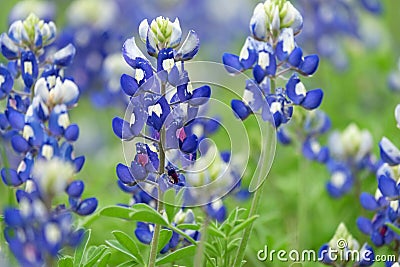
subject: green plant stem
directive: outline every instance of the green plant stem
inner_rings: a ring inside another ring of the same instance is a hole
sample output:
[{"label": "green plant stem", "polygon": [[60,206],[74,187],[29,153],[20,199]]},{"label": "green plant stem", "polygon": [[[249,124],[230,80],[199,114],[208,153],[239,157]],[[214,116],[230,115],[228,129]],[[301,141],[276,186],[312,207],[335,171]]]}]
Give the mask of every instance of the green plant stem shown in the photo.
[{"label": "green plant stem", "polygon": [[201,238],[199,243],[198,246],[194,260],[194,267],[199,267],[203,266],[204,257],[205,251],[205,244],[207,241],[207,231],[209,224],[209,218],[206,214],[206,216],[202,229],[201,234]]},{"label": "green plant stem", "polygon": [[[242,266],[242,263],[249,238],[250,237],[253,225],[253,221],[245,229],[243,233],[239,248],[238,248],[237,252],[238,252],[234,262],[234,267],[238,267]],[[264,180],[259,188],[254,193],[248,217],[249,218],[257,214],[258,207],[259,205],[263,190],[265,182],[265,178]]]},{"label": "green plant stem", "polygon": [[[155,266],[158,249],[159,238],[161,229],[161,225],[157,224],[156,223],[155,227],[151,244],[150,254],[148,266],[151,267]],[[165,152],[164,148],[165,136],[165,125],[163,125],[160,131],[160,146],[159,151],[160,149],[159,156],[159,179],[164,172],[165,164]],[[164,207],[163,208],[162,196],[162,192],[160,188],[158,186],[158,197],[156,200],[158,213],[162,214]],[[161,89],[161,95],[165,95],[166,88],[166,84],[162,82]]]}]

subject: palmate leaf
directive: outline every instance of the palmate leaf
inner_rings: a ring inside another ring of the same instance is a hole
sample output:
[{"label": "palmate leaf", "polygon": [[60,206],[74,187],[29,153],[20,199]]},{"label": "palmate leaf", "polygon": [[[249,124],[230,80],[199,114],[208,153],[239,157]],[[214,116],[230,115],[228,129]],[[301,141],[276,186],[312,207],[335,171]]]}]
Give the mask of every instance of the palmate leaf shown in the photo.
[{"label": "palmate leaf", "polygon": [[102,256],[106,251],[108,248],[107,246],[103,245],[98,247],[93,246],[88,249],[87,255],[87,259],[85,262],[84,267],[90,267],[94,266],[97,262]]},{"label": "palmate leaf", "polygon": [[120,252],[130,257],[133,261],[138,262],[137,258],[128,250],[124,247],[116,240],[105,240],[106,244]]}]

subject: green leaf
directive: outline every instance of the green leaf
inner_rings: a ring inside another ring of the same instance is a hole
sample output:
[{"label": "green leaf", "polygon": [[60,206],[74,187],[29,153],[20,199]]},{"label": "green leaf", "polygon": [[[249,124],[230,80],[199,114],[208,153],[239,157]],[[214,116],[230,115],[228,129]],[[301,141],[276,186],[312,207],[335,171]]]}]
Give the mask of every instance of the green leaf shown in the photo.
[{"label": "green leaf", "polygon": [[175,202],[176,192],[174,188],[171,188],[166,191],[165,191],[163,196],[164,202],[164,208],[167,215],[169,222],[172,222],[174,218],[175,214]]},{"label": "green leaf", "polygon": [[136,266],[137,264],[137,262],[130,260],[131,261],[127,261],[116,266],[117,267],[129,267]]},{"label": "green leaf", "polygon": [[73,265],[73,258],[69,256],[68,256],[61,258],[58,262],[58,267],[69,267]]},{"label": "green leaf", "polygon": [[127,255],[133,259],[136,263],[138,261],[136,257],[129,251],[125,248],[116,240],[106,240],[106,244],[107,244],[111,247]]},{"label": "green leaf", "polygon": [[90,239],[91,233],[91,229],[89,229],[85,231],[82,242],[81,243],[76,249],[74,255],[73,267],[80,267],[82,264],[83,260],[83,256],[86,250],[88,243]]},{"label": "green leaf", "polygon": [[129,215],[130,219],[138,221],[151,223],[158,224],[162,226],[168,226],[168,223],[162,215],[160,214],[154,209],[147,205],[143,203],[138,203],[140,204],[136,204],[133,206],[133,210]]},{"label": "green leaf", "polygon": [[230,235],[234,235],[238,233],[244,229],[249,225],[255,221],[259,216],[260,215],[255,215],[251,217],[242,222],[234,227],[235,228],[231,231]]},{"label": "green leaf", "polygon": [[106,253],[100,258],[98,262],[97,267],[106,267],[109,260],[111,256],[111,254],[112,253],[108,252]]},{"label": "green leaf", "polygon": [[400,235],[400,228],[399,228],[396,226],[390,223],[386,223],[387,226],[397,234]]},{"label": "green leaf", "polygon": [[187,230],[192,230],[196,231],[200,230],[200,225],[196,224],[180,224],[176,226],[178,229]]},{"label": "green leaf", "polygon": [[242,238],[238,238],[231,240],[228,245],[227,248],[227,252],[229,252],[238,247]]},{"label": "green leaf", "polygon": [[88,258],[85,264],[84,263],[84,267],[89,267],[94,266],[107,249],[107,246],[103,245],[98,247],[95,247],[94,251],[92,248],[94,247],[92,247],[88,248],[92,250],[90,254],[88,252]]},{"label": "green leaf", "polygon": [[170,240],[172,236],[173,232],[170,230],[166,229],[162,229],[160,232],[158,247],[158,252],[162,250]]},{"label": "green leaf", "polygon": [[144,265],[144,261],[140,252],[134,240],[129,236],[125,233],[120,231],[113,231],[112,233],[119,243],[128,251],[134,255],[138,262]]},{"label": "green leaf", "polygon": [[177,250],[171,253],[164,257],[157,260],[156,263],[157,266],[160,265],[176,261],[185,257],[190,257],[194,256],[196,250],[196,246],[192,245],[185,247]]},{"label": "green leaf", "polygon": [[216,229],[215,225],[211,224],[207,230],[208,230],[208,235],[209,233],[212,237],[213,236],[225,239],[226,237],[226,235],[217,228]]},{"label": "green leaf", "polygon": [[129,216],[132,212],[133,211],[132,208],[125,207],[119,206],[115,206],[108,206],[104,208],[100,211],[100,215],[110,217],[126,219],[130,219],[130,216]]}]

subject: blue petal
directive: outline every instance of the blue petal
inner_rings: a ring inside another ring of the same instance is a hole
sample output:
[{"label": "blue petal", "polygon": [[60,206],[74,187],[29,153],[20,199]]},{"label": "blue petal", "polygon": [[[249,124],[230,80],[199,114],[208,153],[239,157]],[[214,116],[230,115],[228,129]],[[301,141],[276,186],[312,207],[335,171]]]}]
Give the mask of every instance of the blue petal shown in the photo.
[{"label": "blue petal", "polygon": [[134,182],[134,179],[129,168],[126,166],[120,163],[119,163],[116,168],[116,172],[119,179],[119,180],[125,184],[130,184]]},{"label": "blue petal", "polygon": [[69,44],[55,53],[54,54],[54,58],[53,63],[56,65],[63,67],[69,66],[72,62],[74,58],[76,51],[76,50],[74,46],[75,45]]},{"label": "blue petal", "polygon": [[158,54],[157,61],[157,72],[159,72],[165,70],[163,65],[164,61],[165,60],[169,60],[174,58],[174,50],[171,48],[167,48],[160,50]]},{"label": "blue petal", "polygon": [[266,75],[266,73],[263,68],[259,65],[256,65],[253,69],[253,75],[257,83],[261,83],[264,79]]},{"label": "blue petal", "polygon": [[5,113],[12,128],[16,130],[21,130],[24,128],[25,124],[25,115],[11,108],[8,108]]},{"label": "blue petal", "polygon": [[299,68],[303,75],[310,75],[314,74],[318,67],[319,63],[319,57],[316,55],[311,55],[304,57],[303,61],[300,65]]},{"label": "blue petal", "polygon": [[76,181],[71,182],[68,186],[66,190],[67,194],[72,197],[78,198],[81,197],[82,194],[84,190],[84,182],[80,180],[76,180]]},{"label": "blue petal", "polygon": [[84,156],[80,156],[76,158],[73,161],[73,162],[75,169],[76,172],[80,172],[83,166],[85,161],[85,157]]},{"label": "blue petal", "polygon": [[390,197],[398,197],[399,195],[399,193],[397,189],[396,183],[393,179],[383,175],[381,175],[378,179],[378,187],[381,192],[383,196]]},{"label": "blue petal", "polygon": [[329,249],[329,244],[325,244],[319,249],[318,254],[318,259],[322,262],[326,264],[330,264],[334,261],[330,258],[329,254],[331,253],[329,253],[330,247]]},{"label": "blue petal", "polygon": [[400,152],[398,148],[388,139],[385,137],[383,137],[379,144],[380,150],[380,155],[383,161],[387,163],[391,166],[394,166],[400,164]]},{"label": "blue petal", "polygon": [[303,54],[302,49],[300,47],[296,47],[291,53],[288,58],[288,60],[289,64],[295,67],[299,67],[300,63],[302,62],[302,58]]},{"label": "blue petal", "polygon": [[[29,88],[33,85],[35,79],[37,78],[38,74],[38,65],[36,57],[34,53],[30,51],[26,51],[28,52],[23,52],[21,55],[21,73],[25,86]],[[28,67],[28,69],[25,68]]]},{"label": "blue petal", "polygon": [[4,211],[4,222],[5,222],[7,226],[16,227],[21,227],[23,224],[23,219],[19,210],[15,208],[7,207]]},{"label": "blue petal", "polygon": [[373,228],[372,224],[370,220],[364,217],[358,217],[356,223],[361,232],[362,232],[367,235],[370,235],[372,233],[373,229]]},{"label": "blue petal", "polygon": [[235,99],[231,101],[231,106],[233,110],[235,115],[242,120],[246,119],[251,113],[252,113],[250,108],[243,102],[241,100],[237,100]]},{"label": "blue petal", "polygon": [[200,44],[200,41],[197,34],[192,30],[189,32],[187,37],[177,52],[177,55],[175,56],[176,60],[181,60],[183,61],[192,59],[198,52]]},{"label": "blue petal", "polygon": [[19,47],[10,39],[6,33],[2,33],[0,36],[0,41],[1,45],[0,50],[1,48],[1,53],[9,60],[13,60],[18,58],[19,54]]},{"label": "blue petal", "polygon": [[98,202],[96,198],[89,198],[82,201],[77,208],[76,212],[80,215],[84,216],[92,214],[96,209],[98,204]]},{"label": "blue petal", "polygon": [[4,183],[9,186],[18,186],[22,184],[23,183],[19,177],[17,172],[13,169],[9,168],[3,168],[1,171],[1,175]]},{"label": "blue petal", "polygon": [[319,107],[322,101],[323,97],[323,91],[320,89],[316,89],[308,91],[304,99],[300,105],[306,109],[311,110],[316,108]]},{"label": "blue petal", "polygon": [[79,129],[78,125],[74,124],[72,124],[68,126],[64,133],[64,136],[67,141],[74,142],[78,139],[79,135]]},{"label": "blue petal", "polygon": [[211,90],[210,86],[206,85],[204,85],[194,90],[191,98],[189,101],[190,104],[193,105],[197,106],[205,104],[209,99],[211,95]]},{"label": "blue petal", "polygon": [[228,53],[224,53],[222,59],[224,65],[226,69],[229,73],[236,74],[242,70],[242,66],[238,56],[233,54]]},{"label": "blue petal", "polygon": [[177,86],[179,84],[180,80],[179,71],[176,65],[174,65],[171,70],[169,74],[168,75],[168,82],[173,86]]},{"label": "blue petal", "polygon": [[[307,92],[303,92],[305,93],[305,95],[301,92],[296,92],[296,88],[301,81],[297,75],[293,74],[289,80],[286,85],[286,92],[289,99],[296,105],[300,105],[304,100],[306,98]],[[301,85],[300,83],[299,87]]]},{"label": "blue petal", "polygon": [[180,146],[181,151],[182,151],[185,153],[193,153],[197,150],[198,144],[198,137],[195,135],[193,134],[185,138]]},{"label": "blue petal", "polygon": [[133,134],[131,132],[129,127],[128,126],[128,122],[127,122],[122,119],[118,117],[115,117],[112,121],[112,127],[115,135],[121,139],[126,140],[130,140],[132,137],[133,139]]},{"label": "blue petal", "polygon": [[279,141],[280,142],[285,145],[287,145],[291,143],[292,141],[289,135],[287,135],[287,133],[281,128],[277,130],[277,137]]},{"label": "blue petal", "polygon": [[153,234],[150,230],[141,228],[137,228],[135,231],[135,234],[139,241],[145,244],[150,244],[152,240]]},{"label": "blue petal", "polygon": [[361,204],[365,209],[369,210],[374,211],[380,208],[374,196],[371,195],[367,193],[363,192],[360,196],[360,200]]},{"label": "blue petal", "polygon": [[18,134],[16,135],[14,135],[11,140],[11,144],[14,150],[18,153],[24,153],[28,151],[30,147],[28,142],[27,142],[25,138],[24,138]]},{"label": "blue petal", "polygon": [[132,161],[131,164],[131,173],[134,179],[139,181],[142,180],[146,179],[148,174],[147,173],[144,167],[135,161]]},{"label": "blue petal", "polygon": [[124,93],[128,95],[129,96],[133,96],[136,92],[137,91],[139,86],[135,78],[132,77],[126,74],[123,74],[120,79],[121,88],[123,89]]}]

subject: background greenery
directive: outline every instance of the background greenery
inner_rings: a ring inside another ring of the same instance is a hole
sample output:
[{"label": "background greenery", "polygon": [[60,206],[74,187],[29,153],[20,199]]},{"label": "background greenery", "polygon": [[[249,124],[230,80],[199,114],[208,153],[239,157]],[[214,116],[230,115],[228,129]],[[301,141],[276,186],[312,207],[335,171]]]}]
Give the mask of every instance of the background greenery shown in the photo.
[{"label": "background greenery", "polygon": [[[294,148],[278,145],[274,163],[268,178],[259,212],[261,216],[256,222],[246,256],[247,266],[288,266],[288,263],[260,263],[255,254],[266,245],[271,249],[311,249],[318,250],[321,245],[330,240],[339,222],[344,222],[360,243],[370,240],[356,228],[355,220],[359,215],[373,216],[362,209],[354,192],[339,199],[332,199],[325,190],[325,184],[329,177],[325,167],[317,163],[307,161]],[[400,55],[400,1],[384,0],[384,12],[378,19],[382,29],[375,34],[382,36],[376,48],[368,49],[353,40],[346,40],[349,62],[348,70],[339,71],[322,59],[319,69],[314,77],[304,82],[311,87],[320,87],[324,89],[325,97],[321,108],[331,117],[333,127],[342,130],[350,123],[354,122],[362,129],[367,129],[371,132],[375,142],[374,151],[378,156],[378,143],[382,136],[386,136],[400,146],[400,137],[394,117],[394,108],[400,101],[399,95],[389,90],[387,84],[387,74],[397,66],[397,60]],[[84,192],[86,196],[97,196],[100,208],[110,204],[129,202],[129,196],[121,192],[116,184],[115,166],[119,162],[123,162],[122,146],[119,140],[112,134],[111,121],[114,116],[123,115],[123,110],[117,107],[109,109],[94,109],[87,99],[81,99],[79,106],[71,113],[71,121],[77,122],[81,128],[81,137],[76,146],[79,152],[86,154],[86,163],[78,178],[86,181],[87,188]],[[121,229],[133,236],[134,224],[107,218],[102,218],[91,223],[93,244],[103,244],[104,240],[112,238],[111,230]],[[7,29],[7,14],[16,1],[2,0],[0,12],[0,33]],[[374,193],[377,186],[375,177],[366,177],[362,185],[364,191]],[[230,208],[250,205],[232,199],[227,203]],[[238,52],[243,40],[229,47],[229,52]],[[1,200],[5,205],[6,199],[6,191],[2,185]],[[304,266],[319,266],[319,263],[308,263]],[[378,252],[383,255],[386,251],[382,249]],[[60,1],[61,8],[67,2]]]}]

